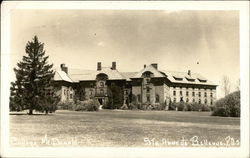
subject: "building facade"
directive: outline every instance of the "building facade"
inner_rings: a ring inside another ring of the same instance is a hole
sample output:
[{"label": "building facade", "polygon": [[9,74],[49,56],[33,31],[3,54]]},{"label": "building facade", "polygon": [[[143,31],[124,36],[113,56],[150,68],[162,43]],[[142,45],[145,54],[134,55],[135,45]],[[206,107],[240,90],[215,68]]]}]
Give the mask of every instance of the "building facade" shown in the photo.
[{"label": "building facade", "polygon": [[93,98],[97,99],[101,105],[107,104],[110,93],[110,88],[115,85],[121,89],[123,100],[123,104],[129,104],[133,101],[143,104],[163,104],[168,105],[172,102],[181,102],[206,104],[210,106],[213,105],[216,98],[216,85],[202,76],[196,73],[191,73],[191,71],[185,72],[179,72],[160,70],[158,68],[158,64],[145,65],[139,72],[119,72],[116,67],[116,62],[112,62],[112,67],[102,67],[101,62],[97,62],[97,70],[91,70],[69,69],[63,64],[61,64],[60,70],[57,70],[54,78],[54,85],[60,98],[60,102],[71,102],[75,100],[79,100],[81,101]]}]

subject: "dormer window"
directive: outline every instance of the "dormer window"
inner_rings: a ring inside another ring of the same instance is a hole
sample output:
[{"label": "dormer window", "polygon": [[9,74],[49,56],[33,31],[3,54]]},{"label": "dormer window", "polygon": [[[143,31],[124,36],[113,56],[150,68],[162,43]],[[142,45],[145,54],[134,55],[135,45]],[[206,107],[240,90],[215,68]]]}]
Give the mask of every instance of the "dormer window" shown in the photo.
[{"label": "dormer window", "polygon": [[153,73],[149,71],[145,71],[143,74],[144,77],[149,78],[153,76]]},{"label": "dormer window", "polygon": [[207,82],[207,80],[206,79],[202,77],[198,77],[197,79],[201,82]]},{"label": "dormer window", "polygon": [[174,79],[180,81],[184,80],[182,79],[184,78],[176,77],[174,75]]}]

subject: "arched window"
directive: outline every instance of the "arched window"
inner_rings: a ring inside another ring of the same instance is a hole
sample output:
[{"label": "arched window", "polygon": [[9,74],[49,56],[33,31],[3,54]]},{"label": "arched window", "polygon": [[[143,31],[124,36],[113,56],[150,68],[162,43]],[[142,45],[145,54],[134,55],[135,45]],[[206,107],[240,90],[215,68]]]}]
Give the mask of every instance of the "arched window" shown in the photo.
[{"label": "arched window", "polygon": [[156,102],[159,103],[160,99],[158,94],[156,94]]},{"label": "arched window", "polygon": [[176,96],[176,91],[173,91],[173,95]]},{"label": "arched window", "polygon": [[103,95],[104,94],[104,90],[102,89],[100,89],[100,94]]},{"label": "arched window", "polygon": [[100,82],[100,87],[104,87],[104,82]]},{"label": "arched window", "polygon": [[204,97],[207,97],[207,93],[205,91],[204,93]]}]

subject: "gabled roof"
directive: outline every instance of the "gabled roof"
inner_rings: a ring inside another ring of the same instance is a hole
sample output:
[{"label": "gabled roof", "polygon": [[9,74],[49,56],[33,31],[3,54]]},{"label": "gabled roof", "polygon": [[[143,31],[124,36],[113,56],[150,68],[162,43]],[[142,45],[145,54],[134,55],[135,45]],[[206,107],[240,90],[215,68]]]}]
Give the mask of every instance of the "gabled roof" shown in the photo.
[{"label": "gabled roof", "polygon": [[125,78],[118,70],[113,70],[109,67],[105,67],[101,69],[103,70],[98,71],[94,70],[90,70],[76,69],[69,69],[67,74],[64,72],[60,70],[57,70],[57,72],[61,72],[60,71],[64,73],[64,75],[68,76],[68,78],[71,78],[73,82],[85,81],[89,81],[96,80],[96,75],[100,73],[103,73],[108,75],[108,80],[126,80],[126,76]]},{"label": "gabled roof", "polygon": [[207,85],[211,85],[216,86],[214,83],[208,80],[204,77],[197,73],[193,73],[189,76],[187,72],[184,72],[168,71],[162,70],[160,71],[151,65],[149,65],[145,67],[145,68],[138,72],[120,72],[117,70],[113,70],[109,67],[103,67],[101,71],[93,70],[73,69],[69,68],[68,70],[68,74],[67,75],[64,71],[58,70],[57,69],[54,78],[55,81],[80,82],[78,81],[92,81],[96,80],[96,76],[100,73],[104,73],[104,74],[108,75],[108,80],[122,80],[131,81],[131,79],[136,78],[141,78],[143,73],[147,71],[149,71],[153,73],[155,78],[156,77],[165,77],[171,81],[169,82],[175,83],[192,84]]},{"label": "gabled roof", "polygon": [[154,77],[165,77],[165,75],[164,75],[160,72],[154,67],[151,65],[146,66],[144,69],[143,69],[137,73],[137,74],[130,78],[141,78],[143,73],[147,71],[149,71],[153,73],[154,75]]},{"label": "gabled roof", "polygon": [[113,70],[109,67],[105,67],[107,68],[102,68],[102,70],[101,71],[97,71],[96,75],[100,73],[103,73],[108,75],[108,80],[126,80],[126,78],[117,70]]},{"label": "gabled roof", "polygon": [[97,71],[92,70],[76,69],[69,69],[68,74],[72,79],[74,82],[78,82],[82,80],[95,80],[96,78],[96,74],[95,72]]},{"label": "gabled roof", "polygon": [[63,71],[59,70],[56,70],[55,73],[54,80],[57,81],[62,81],[73,82],[71,78]]},{"label": "gabled roof", "polygon": [[125,77],[127,81],[131,81],[131,79],[129,78],[131,78],[137,74],[139,72],[121,72],[121,74]]}]

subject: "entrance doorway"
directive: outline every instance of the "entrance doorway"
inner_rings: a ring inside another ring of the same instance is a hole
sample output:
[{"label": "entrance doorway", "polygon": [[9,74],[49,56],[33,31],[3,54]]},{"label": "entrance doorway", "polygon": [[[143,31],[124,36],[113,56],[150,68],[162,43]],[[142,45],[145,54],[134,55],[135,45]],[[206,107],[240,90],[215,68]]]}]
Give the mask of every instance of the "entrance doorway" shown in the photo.
[{"label": "entrance doorway", "polygon": [[101,106],[102,104],[103,106],[103,100],[104,99],[100,98],[98,100]]}]

